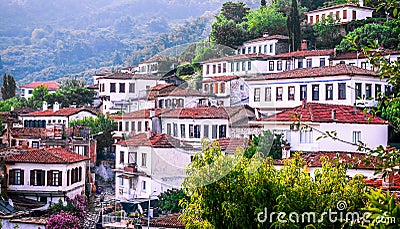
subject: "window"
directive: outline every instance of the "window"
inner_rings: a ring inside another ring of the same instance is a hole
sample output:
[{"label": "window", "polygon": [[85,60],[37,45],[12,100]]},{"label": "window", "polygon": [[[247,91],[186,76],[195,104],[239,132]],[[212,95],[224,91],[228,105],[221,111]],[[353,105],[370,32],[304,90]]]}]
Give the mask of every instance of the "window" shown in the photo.
[{"label": "window", "polygon": [[167,123],[167,134],[170,135],[171,135],[171,131],[172,133],[171,128],[171,124],[169,123]]},{"label": "window", "polygon": [[[48,186],[62,186],[62,173],[61,171],[51,170],[47,172],[48,184]],[[78,174],[78,172],[75,173]],[[80,178],[76,179],[79,180],[79,179]]]},{"label": "window", "polygon": [[189,124],[189,138],[193,138],[194,136],[194,128],[193,124]]},{"label": "window", "polygon": [[220,86],[220,93],[225,93],[225,83],[221,83]]},{"label": "window", "polygon": [[333,100],[333,84],[326,84],[326,100]]},{"label": "window", "polygon": [[307,85],[301,85],[300,88],[300,100],[308,99],[307,98]]},{"label": "window", "polygon": [[131,130],[132,132],[135,131],[135,121],[132,121],[131,124]]},{"label": "window", "polygon": [[227,65],[226,63],[223,63],[222,72],[225,73],[226,73]]},{"label": "window", "polygon": [[303,68],[303,60],[298,60],[298,68]]},{"label": "window", "polygon": [[324,20],[326,15],[324,14],[322,14],[322,18],[321,16],[322,20]]},{"label": "window", "polygon": [[210,65],[206,65],[206,74],[209,74],[210,70],[209,72],[210,69]]},{"label": "window", "polygon": [[390,85],[385,85],[385,95],[387,95],[391,93],[391,89]]},{"label": "window", "polygon": [[137,124],[138,124],[137,131],[140,132],[142,131],[142,121],[138,121]]},{"label": "window", "polygon": [[260,88],[254,88],[254,102],[260,102]]},{"label": "window", "polygon": [[269,71],[274,71],[274,61],[269,61]]},{"label": "window", "polygon": [[125,160],[124,159],[124,151],[120,151],[120,159],[119,163],[122,164],[124,164]]},{"label": "window", "polygon": [[366,69],[367,68],[366,65],[367,67],[366,62],[361,62],[361,68]]},{"label": "window", "polygon": [[287,59],[286,64],[285,70],[291,70],[291,62],[292,61],[288,60]]},{"label": "window", "polygon": [[226,130],[227,126],[225,125],[220,125],[219,128],[219,138],[225,138],[226,136]]},{"label": "window", "polygon": [[242,66],[242,71],[246,71],[245,66],[245,62],[241,62]]},{"label": "window", "polygon": [[135,93],[135,83],[129,83],[129,93]]},{"label": "window", "polygon": [[142,152],[141,157],[142,155],[141,160],[142,158],[141,162],[141,166],[146,167],[147,165],[147,153],[143,153]]},{"label": "window", "polygon": [[368,99],[372,98],[372,85],[370,84],[366,84],[366,99]]},{"label": "window", "polygon": [[268,47],[270,48],[269,52],[272,53],[273,53],[274,45],[272,44]]},{"label": "window", "polygon": [[217,139],[217,134],[218,126],[216,125],[212,125],[212,139]]},{"label": "window", "polygon": [[125,124],[125,131],[129,131],[129,121],[126,121]]},{"label": "window", "polygon": [[288,95],[288,99],[291,100],[295,100],[295,87],[293,86],[289,86]]},{"label": "window", "polygon": [[313,16],[310,16],[309,19],[309,21],[312,25],[313,21]]},{"label": "window", "polygon": [[236,71],[240,71],[240,66],[239,62],[236,62]]},{"label": "window", "polygon": [[313,141],[313,135],[312,130],[311,130],[305,129],[307,130],[301,130],[300,133],[300,143],[303,144],[312,143]]},{"label": "window", "polygon": [[280,71],[282,70],[282,61],[277,61],[277,70]]},{"label": "window", "polygon": [[175,123],[173,123],[173,136],[176,137],[178,136],[178,125]]},{"label": "window", "polygon": [[253,53],[256,53],[257,51],[257,47],[255,46],[253,46]]},{"label": "window", "polygon": [[218,92],[218,83],[215,83],[214,86],[214,93],[217,94]]},{"label": "window", "polygon": [[186,138],[185,129],[185,124],[181,124],[180,127],[181,138]]},{"label": "window", "polygon": [[118,122],[118,131],[122,131],[123,130],[122,126],[122,122]]},{"label": "window", "polygon": [[347,19],[347,10],[343,10],[343,19]]},{"label": "window", "polygon": [[258,53],[262,53],[262,46],[259,46],[259,48],[258,51],[259,49]]},{"label": "window", "polygon": [[251,65],[251,61],[248,61],[247,64],[248,65],[247,68],[249,70],[251,70],[252,66]]},{"label": "window", "polygon": [[120,83],[119,86],[119,92],[121,93],[125,93],[125,83]]},{"label": "window", "polygon": [[267,47],[269,46],[265,45],[264,46],[264,54],[267,54]]},{"label": "window", "polygon": [[14,170],[9,170],[9,184],[12,185],[23,185],[24,183],[24,170],[18,169],[12,169]]},{"label": "window", "polygon": [[381,92],[382,88],[381,90],[381,85],[379,84],[375,84],[375,98],[377,98],[381,96]]},{"label": "window", "polygon": [[234,72],[234,63],[231,63],[230,66],[230,71],[233,72]]},{"label": "window", "polygon": [[33,141],[32,144],[32,148],[39,148],[39,142],[37,141]]},{"label": "window", "polygon": [[271,101],[272,100],[271,97],[271,87],[266,87],[265,90],[265,101]]},{"label": "window", "polygon": [[204,125],[203,128],[203,137],[209,137],[209,125]]},{"label": "window", "polygon": [[354,9],[352,12],[352,20],[356,20],[356,12]]},{"label": "window", "polygon": [[116,91],[116,83],[110,83],[110,93],[115,93]]},{"label": "window", "polygon": [[355,84],[355,88],[356,98],[358,99],[362,97],[362,85],[361,83],[357,83]]},{"label": "window", "polygon": [[146,181],[142,181],[142,190],[146,190]]},{"label": "window", "polygon": [[312,85],[312,100],[316,101],[319,100],[319,85]]},{"label": "window", "polygon": [[283,92],[283,88],[281,87],[277,87],[276,90],[276,101],[281,101],[282,99]]},{"label": "window", "polygon": [[44,186],[45,184],[45,171],[41,170],[31,170],[30,173],[30,185],[37,186]]},{"label": "window", "polygon": [[216,72],[216,65],[213,65],[213,74],[217,73]]},{"label": "window", "polygon": [[137,152],[129,152],[128,155],[128,163],[130,164],[137,163]]},{"label": "window", "polygon": [[316,15],[316,21],[318,24],[319,20],[319,15]]},{"label": "window", "polygon": [[346,83],[339,83],[338,86],[338,98],[339,100],[346,99]]},{"label": "window", "polygon": [[251,47],[248,47],[247,53],[250,54],[251,52]]},{"label": "window", "polygon": [[353,131],[352,138],[352,142],[355,143],[359,143],[357,142],[361,141],[361,131]]},{"label": "window", "polygon": [[306,63],[307,68],[311,68],[312,66],[312,59],[308,59],[307,58]]},{"label": "window", "polygon": [[336,11],[336,19],[339,20],[340,16],[340,12],[338,11]]},{"label": "window", "polygon": [[325,66],[325,58],[320,58],[320,66]]},{"label": "window", "polygon": [[194,125],[194,138],[200,138],[200,125]]}]

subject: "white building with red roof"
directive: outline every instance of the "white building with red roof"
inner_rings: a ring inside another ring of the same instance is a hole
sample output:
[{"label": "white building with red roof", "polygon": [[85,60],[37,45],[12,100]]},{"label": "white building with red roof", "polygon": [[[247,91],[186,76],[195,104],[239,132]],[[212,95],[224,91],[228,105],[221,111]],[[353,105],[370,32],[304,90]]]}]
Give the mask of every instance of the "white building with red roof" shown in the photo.
[{"label": "white building with red roof", "polygon": [[[357,152],[358,147],[356,143],[362,142],[372,149],[380,145],[386,146],[388,139],[388,122],[380,118],[364,113],[362,109],[354,109],[354,106],[319,103],[309,102],[294,108],[288,109],[275,115],[250,122],[263,125],[264,129],[274,130],[276,132],[283,133],[289,143],[292,151],[316,152],[322,151]],[[325,134],[335,130],[337,138],[342,140],[334,140],[330,138],[326,138],[318,139]]]},{"label": "white building with red roof", "polygon": [[7,179],[7,190],[8,196],[12,199],[16,199],[20,200],[25,198],[46,204],[50,201],[56,203],[60,198],[64,201],[66,197],[72,198],[78,194],[83,194],[85,190],[86,164],[88,158],[68,151],[62,148],[45,149],[21,148],[10,148],[5,151],[6,155],[5,159]]},{"label": "white building with red roof", "polygon": [[258,108],[260,112],[269,115],[288,108],[292,108],[301,105],[303,100],[332,104],[355,105],[362,107],[370,107],[376,105],[379,95],[389,88],[386,80],[380,78],[376,72],[344,64],[339,64],[334,66],[328,66],[303,69],[298,69],[246,79],[250,88],[249,103],[251,107]]},{"label": "white building with red roof", "polygon": [[21,91],[20,97],[27,99],[28,99],[33,96],[33,90],[40,86],[43,86],[47,88],[49,93],[51,93],[57,91],[60,87],[60,86],[57,82],[53,81],[49,81],[47,82],[33,82],[20,87]]},{"label": "white building with red roof", "polygon": [[[375,71],[379,69],[378,65],[375,66],[371,65],[369,61],[367,56],[363,53],[359,52],[348,52],[344,53],[339,53],[332,58],[332,64],[335,65],[341,63],[343,63],[365,69],[373,71]],[[396,61],[400,60],[400,50],[376,50],[371,52],[371,54],[380,56],[384,58],[388,63],[392,63]]]},{"label": "white building with red roof", "polygon": [[283,53],[289,52],[289,39],[287,36],[281,35],[272,35],[264,34],[263,37],[258,38],[254,39],[244,42],[242,46],[238,48],[238,53],[241,54],[258,54],[273,55],[277,55]]},{"label": "white building with red roof", "polygon": [[205,107],[215,103],[216,106],[216,99],[215,95],[209,92],[205,92],[189,88],[177,88],[169,92],[161,93],[156,96],[156,108],[184,108]]},{"label": "white building with red roof", "polygon": [[171,188],[180,188],[182,181],[186,174],[185,167],[190,163],[193,153],[193,148],[189,145],[181,141],[166,134],[154,133],[149,133],[136,134],[125,140],[119,142],[115,144],[116,152],[116,162],[115,169],[116,175],[115,184],[116,198],[122,200],[141,199],[147,199],[150,195],[155,196]]},{"label": "white building with red roof", "polygon": [[357,20],[361,20],[371,18],[372,14],[375,9],[370,7],[364,6],[363,1],[364,0],[360,0],[358,4],[350,3],[346,3],[332,6],[318,9],[311,11],[305,13],[307,17],[307,21],[309,24],[313,24],[317,23],[321,21],[329,16],[336,20],[341,24],[346,24],[352,21]]}]

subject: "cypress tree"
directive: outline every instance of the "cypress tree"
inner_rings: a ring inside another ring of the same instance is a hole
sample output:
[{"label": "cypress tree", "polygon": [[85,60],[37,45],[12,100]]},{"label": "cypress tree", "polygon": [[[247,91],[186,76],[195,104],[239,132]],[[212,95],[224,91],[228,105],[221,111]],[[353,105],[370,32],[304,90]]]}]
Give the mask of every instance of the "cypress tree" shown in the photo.
[{"label": "cypress tree", "polygon": [[299,14],[297,4],[297,0],[292,0],[291,9],[287,19],[287,25],[289,36],[291,51],[296,51],[300,50],[301,39]]},{"label": "cypress tree", "polygon": [[1,95],[3,100],[7,100],[7,99],[15,97],[16,91],[16,83],[12,75],[4,73],[2,79]]}]

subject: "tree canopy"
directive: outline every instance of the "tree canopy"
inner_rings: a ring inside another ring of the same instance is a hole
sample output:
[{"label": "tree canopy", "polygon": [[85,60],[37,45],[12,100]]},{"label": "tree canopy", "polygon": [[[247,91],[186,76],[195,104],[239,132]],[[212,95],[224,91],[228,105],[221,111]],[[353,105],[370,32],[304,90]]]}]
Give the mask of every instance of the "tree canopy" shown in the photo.
[{"label": "tree canopy", "polygon": [[251,35],[251,37],[256,38],[260,37],[267,33],[271,35],[280,34],[287,34],[286,26],[286,22],[287,18],[282,13],[278,12],[274,8],[270,7],[262,7],[257,9],[251,10],[245,17],[246,20],[243,23],[242,27],[246,29]]},{"label": "tree canopy", "polygon": [[17,86],[13,76],[9,74],[5,73],[4,73],[2,78],[1,95],[3,100],[6,100],[15,97],[16,91]]}]

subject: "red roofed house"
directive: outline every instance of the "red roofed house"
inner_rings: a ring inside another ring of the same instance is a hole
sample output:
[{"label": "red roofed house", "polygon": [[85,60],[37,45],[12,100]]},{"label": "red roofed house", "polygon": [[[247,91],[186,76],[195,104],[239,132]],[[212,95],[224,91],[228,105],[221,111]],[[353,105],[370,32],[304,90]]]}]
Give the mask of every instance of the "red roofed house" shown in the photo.
[{"label": "red roofed house", "polygon": [[370,107],[376,105],[379,93],[388,89],[388,84],[385,79],[380,79],[376,72],[344,64],[339,64],[334,66],[315,67],[304,69],[298,69],[246,79],[250,89],[249,98],[249,105],[260,110],[263,114],[270,115],[288,108],[292,108],[301,105],[303,100],[332,104],[355,105],[362,107]]},{"label": "red roofed house", "polygon": [[6,169],[8,175],[7,190],[9,198],[18,200],[25,198],[40,202],[44,205],[50,201],[54,203],[60,199],[64,200],[67,196],[71,198],[78,194],[85,193],[86,161],[89,158],[68,151],[61,148],[44,149],[22,148],[8,148],[5,153],[8,155],[5,157]]},{"label": "red roofed house", "polygon": [[[377,117],[373,117],[369,114],[364,114],[363,110],[359,109],[354,110],[354,106],[328,104],[309,102],[294,108],[288,109],[275,115],[250,122],[251,123],[257,123],[263,125],[264,129],[272,130],[279,133],[283,133],[291,147],[291,151],[315,152],[322,151],[357,152],[357,146],[353,144],[361,141],[371,148],[375,148],[380,145],[386,146],[388,139],[388,123],[384,120]],[[338,137],[346,142],[334,140],[330,138],[324,138],[316,140],[328,131],[335,131]],[[311,128],[303,128],[306,124]],[[301,122],[300,126],[295,124]]]},{"label": "red roofed house", "polygon": [[47,88],[49,93],[51,93],[57,91],[60,87],[58,83],[53,81],[50,81],[46,82],[36,82],[30,83],[20,87],[21,89],[21,97],[28,99],[34,95],[32,94],[34,89],[40,86],[43,86]]},{"label": "red roofed house", "polygon": [[180,188],[182,182],[185,175],[185,167],[190,163],[193,150],[191,146],[181,141],[166,134],[158,134],[149,132],[135,135],[125,140],[119,142],[115,144],[116,148],[116,163],[115,168],[116,176],[115,183],[116,198],[121,200],[142,199],[148,199],[149,195],[156,196],[170,188]]}]

